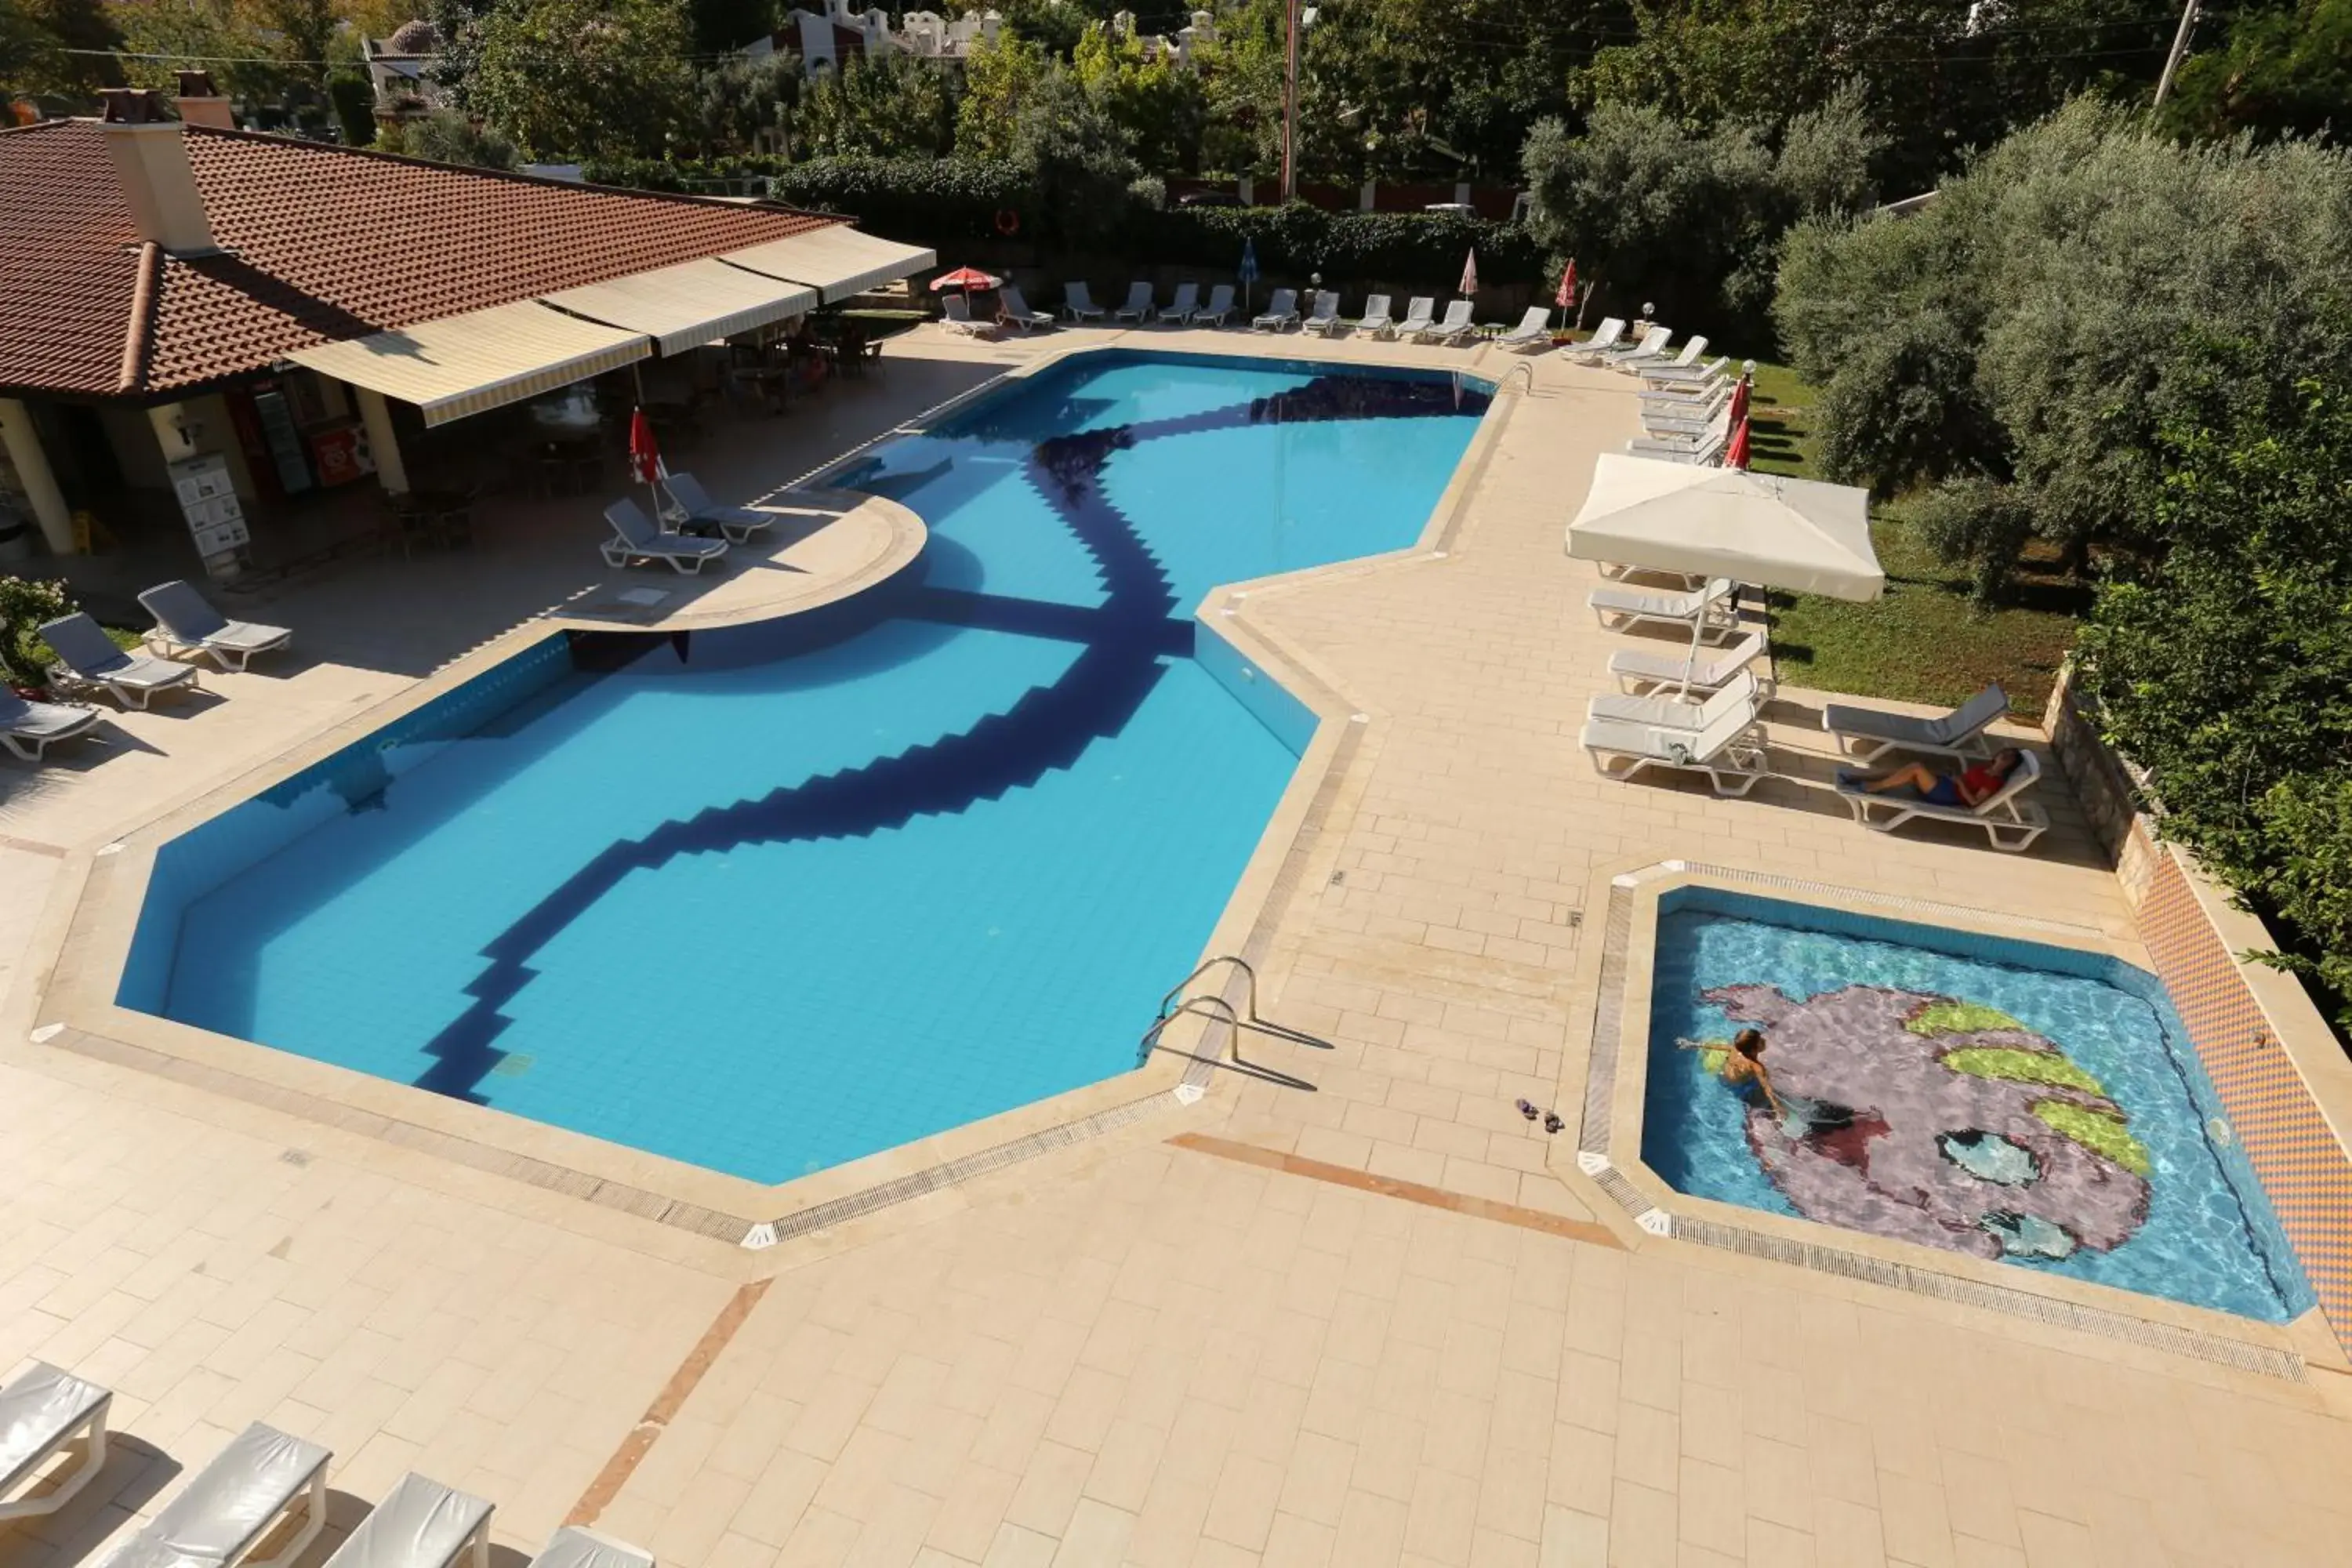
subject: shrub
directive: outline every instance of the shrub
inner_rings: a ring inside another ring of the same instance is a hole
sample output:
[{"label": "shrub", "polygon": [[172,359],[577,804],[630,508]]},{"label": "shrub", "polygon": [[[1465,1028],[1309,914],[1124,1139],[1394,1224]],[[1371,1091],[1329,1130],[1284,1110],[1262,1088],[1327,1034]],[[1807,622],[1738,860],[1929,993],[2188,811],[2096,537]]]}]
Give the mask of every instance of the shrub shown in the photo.
[{"label": "shrub", "polygon": [[0,680],[28,684],[40,680],[52,658],[36,636],[37,626],[71,612],[75,607],[61,581],[44,581],[0,575]]}]

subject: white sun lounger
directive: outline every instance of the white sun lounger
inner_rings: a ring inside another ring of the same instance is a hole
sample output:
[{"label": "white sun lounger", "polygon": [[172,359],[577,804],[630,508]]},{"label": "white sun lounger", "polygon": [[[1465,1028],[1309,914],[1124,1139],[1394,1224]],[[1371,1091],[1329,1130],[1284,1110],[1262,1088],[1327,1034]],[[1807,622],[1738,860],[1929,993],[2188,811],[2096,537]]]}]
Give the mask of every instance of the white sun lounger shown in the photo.
[{"label": "white sun lounger", "polygon": [[1666,694],[1632,695],[1614,692],[1599,693],[1589,699],[1587,719],[1641,724],[1661,730],[1703,730],[1728,706],[1744,704],[1752,710],[1760,709],[1763,697],[1754,674],[1742,668],[1717,690],[1698,699]]},{"label": "white sun lounger", "polygon": [[326,1562],[325,1568],[450,1568],[463,1556],[470,1557],[470,1568],[488,1568],[488,1523],[494,1505],[411,1471],[373,1509]]},{"label": "white sun lounger", "polygon": [[1670,384],[1649,384],[1637,395],[1643,412],[1683,412],[1704,404],[1708,405],[1727,396],[1736,381],[1724,377],[1716,368],[1727,362],[1718,359],[1709,369],[1710,374],[1699,379]]},{"label": "white sun lounger", "polygon": [[2048,816],[2036,805],[2019,799],[2040,778],[2040,763],[2034,752],[2021,750],[2021,762],[2000,790],[1975,807],[1935,805],[1915,795],[1907,798],[1892,794],[1874,795],[1861,789],[1841,784],[1838,791],[1857,821],[1876,831],[1889,832],[1916,818],[1983,827],[1992,848],[2011,853],[2025,851],[2049,826]]},{"label": "white sun lounger", "polygon": [[[105,1561],[105,1568],[285,1568],[298,1561],[325,1524],[326,1479],[331,1450],[256,1422],[235,1438],[146,1525]],[[300,1505],[304,1520],[291,1540],[268,1559],[250,1557],[280,1519]]]},{"label": "white sun lounger", "polygon": [[0,689],[0,744],[23,761],[39,763],[47,746],[83,735],[97,724],[100,716],[95,709],[55,703],[29,701]]},{"label": "white sun lounger", "polygon": [[[71,1500],[104,1466],[111,1392],[44,1363],[38,1362],[0,1391],[0,1521],[51,1514]],[[86,1447],[81,1461],[45,1495],[25,1495],[27,1486],[48,1460],[79,1438]]]},{"label": "white sun lounger", "polygon": [[1318,291],[1314,297],[1312,310],[1301,324],[1301,330],[1327,336],[1336,335],[1346,328],[1339,314],[1340,297],[1337,291]]},{"label": "white sun lounger", "polygon": [[1638,438],[1625,444],[1627,452],[1657,459],[1700,466],[1717,466],[1729,443],[1727,430],[1717,428],[1693,440]]},{"label": "white sun lounger", "polygon": [[1715,578],[1696,589],[1679,594],[1654,594],[1604,584],[1591,591],[1587,601],[1604,629],[1625,630],[1638,625],[1662,625],[1702,636],[1728,636],[1737,629],[1735,604],[1737,585],[1728,578]]},{"label": "white sun lounger", "polygon": [[1662,360],[1665,345],[1671,339],[1671,329],[1653,325],[1636,344],[1613,350],[1604,356],[1603,363],[1612,368],[1625,369],[1639,369],[1649,362]]},{"label": "white sun lounger", "polygon": [[1944,715],[1929,719],[1844,704],[1828,704],[1823,710],[1822,723],[1848,755],[1865,763],[1894,749],[1975,760],[1991,756],[1995,748],[1987,728],[2007,712],[2010,700],[1996,682]]},{"label": "white sun lounger", "polygon": [[624,498],[606,507],[604,514],[614,534],[600,549],[607,564],[618,569],[637,561],[665,562],[680,574],[701,572],[703,564],[721,558],[729,548],[726,541],[661,531],[632,499]]},{"label": "white sun lounger", "polygon": [[1208,303],[1194,310],[1188,318],[1188,324],[1196,326],[1206,323],[1220,327],[1224,326],[1234,307],[1234,289],[1233,285],[1221,283],[1213,285]]},{"label": "white sun lounger", "polygon": [[668,474],[664,485],[670,501],[662,508],[662,521],[681,532],[698,526],[718,528],[730,542],[743,543],[752,535],[774,525],[780,514],[757,509],[722,505],[714,501],[691,473]]},{"label": "white sun lounger", "polygon": [[1395,324],[1391,312],[1391,298],[1386,294],[1368,295],[1363,314],[1357,323],[1355,330],[1359,334],[1379,337],[1387,335],[1394,331]]},{"label": "white sun lounger", "polygon": [[[1612,654],[1608,669],[1629,691],[1642,695],[1669,689],[1703,694],[1721,689],[1743,673],[1749,673],[1750,663],[1768,650],[1763,633],[1751,629],[1701,660],[1696,648],[1682,656],[1651,648],[1623,648]],[[1769,700],[1772,684],[1769,679],[1757,679],[1759,695]]]},{"label": "white sun lounger", "polygon": [[[1643,395],[1678,392],[1723,378],[1729,362],[1727,354],[1701,365],[1694,363],[1679,364],[1643,364],[1637,372],[1648,389]],[[1753,374],[1756,362],[1749,360],[1743,363],[1743,374]]]},{"label": "white sun lounger", "polygon": [[1405,318],[1392,328],[1391,335],[1399,339],[1415,337],[1433,328],[1435,307],[1433,297],[1415,297],[1410,300]]},{"label": "white sun lounger", "polygon": [[231,620],[220,615],[200,593],[184,582],[174,580],[140,593],[139,601],[156,618],[157,626],[145,634],[150,647],[161,654],[171,655],[184,651],[209,654],[224,670],[243,670],[252,657],[288,647],[293,634],[289,628]]},{"label": "white sun lounger", "polygon": [[1518,352],[1549,347],[1550,342],[1549,308],[1542,305],[1528,306],[1518,326],[1501,333],[1493,340],[1494,345]]},{"label": "white sun lounger", "polygon": [[43,640],[66,666],[66,680],[84,687],[102,688],[126,705],[144,710],[154,694],[184,687],[192,690],[197,688],[199,671],[195,666],[118,648],[89,614],[78,612],[47,623],[37,628]]},{"label": "white sun lounger", "polygon": [[1442,321],[1426,325],[1414,334],[1418,341],[1440,343],[1453,343],[1475,334],[1476,329],[1471,319],[1473,305],[1471,300],[1458,299],[1449,302],[1445,315]]},{"label": "white sun lounger", "polygon": [[1278,331],[1298,324],[1298,313],[1297,310],[1297,290],[1289,289],[1278,289],[1273,291],[1267,310],[1253,319],[1253,330]]},{"label": "white sun lounger", "polygon": [[1694,447],[1711,436],[1729,433],[1729,397],[1728,393],[1710,408],[1703,406],[1681,413],[1643,411],[1642,417],[1645,434],[1643,439]]},{"label": "white sun lounger", "polygon": [[947,295],[942,301],[942,325],[949,331],[968,336],[978,337],[985,335],[992,325],[989,322],[971,317],[968,298],[960,292]]},{"label": "white sun lounger", "polygon": [[547,1546],[533,1559],[529,1568],[656,1568],[654,1556],[647,1552],[576,1526],[564,1526],[551,1538]]},{"label": "white sun lounger", "polygon": [[1034,330],[1051,328],[1055,319],[1049,313],[1035,310],[1030,307],[1019,288],[1008,280],[998,290],[999,308],[997,320],[1000,323],[1014,327],[1025,333]]},{"label": "white sun lounger", "polygon": [[1671,359],[1662,359],[1654,363],[1643,361],[1634,366],[1638,374],[1646,381],[1654,377],[1697,368],[1696,362],[1710,340],[1704,334],[1687,340],[1677,355]]},{"label": "white sun lounger", "polygon": [[1071,321],[1076,321],[1102,318],[1105,314],[1105,310],[1091,300],[1087,284],[1082,280],[1072,280],[1065,284],[1065,297],[1061,312]]},{"label": "white sun lounger", "polygon": [[1598,363],[1621,344],[1627,323],[1622,318],[1609,317],[1603,320],[1591,337],[1583,342],[1567,345],[1560,352],[1564,357],[1584,363]]},{"label": "white sun lounger", "polygon": [[1114,312],[1113,321],[1132,320],[1140,324],[1151,319],[1156,311],[1153,286],[1148,281],[1136,281],[1130,283],[1130,289],[1125,303]]},{"label": "white sun lounger", "polygon": [[1163,323],[1173,321],[1180,324],[1186,322],[1200,309],[1198,283],[1185,280],[1178,285],[1171,303],[1157,311],[1157,320]]},{"label": "white sun lounger", "polygon": [[1607,718],[1588,720],[1579,739],[1599,773],[1616,782],[1626,782],[1650,765],[1706,772],[1717,794],[1728,796],[1745,795],[1760,779],[1769,776],[1753,698],[1717,705],[1711,700],[1709,718],[1702,729],[1667,728]]}]

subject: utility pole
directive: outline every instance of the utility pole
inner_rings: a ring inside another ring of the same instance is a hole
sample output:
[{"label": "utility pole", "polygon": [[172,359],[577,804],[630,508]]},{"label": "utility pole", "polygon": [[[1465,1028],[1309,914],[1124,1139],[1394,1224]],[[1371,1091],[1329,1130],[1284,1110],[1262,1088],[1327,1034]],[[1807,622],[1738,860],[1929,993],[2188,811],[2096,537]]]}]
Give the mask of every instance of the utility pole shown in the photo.
[{"label": "utility pole", "polygon": [[[1286,203],[1295,198],[1297,181],[1296,158],[1296,127],[1298,96],[1298,79],[1301,47],[1301,0],[1286,0],[1287,36],[1282,142],[1281,196]],[[2193,8],[2196,0],[2189,0]]]},{"label": "utility pole", "polygon": [[2179,67],[2186,54],[2199,13],[2199,0],[2185,0],[2184,8],[2178,29],[2155,93],[2151,112],[2159,110],[2169,91]]}]

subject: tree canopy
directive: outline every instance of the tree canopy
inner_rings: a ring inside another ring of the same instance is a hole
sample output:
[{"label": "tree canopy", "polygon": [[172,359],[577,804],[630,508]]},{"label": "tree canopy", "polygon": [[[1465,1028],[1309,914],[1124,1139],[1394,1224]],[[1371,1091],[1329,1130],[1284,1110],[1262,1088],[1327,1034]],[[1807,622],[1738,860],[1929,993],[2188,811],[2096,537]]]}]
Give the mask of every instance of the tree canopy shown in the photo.
[{"label": "tree canopy", "polygon": [[672,132],[684,123],[692,82],[686,62],[690,39],[686,11],[678,0],[504,0],[476,23],[478,54],[467,82],[467,104],[533,157],[659,155]]}]

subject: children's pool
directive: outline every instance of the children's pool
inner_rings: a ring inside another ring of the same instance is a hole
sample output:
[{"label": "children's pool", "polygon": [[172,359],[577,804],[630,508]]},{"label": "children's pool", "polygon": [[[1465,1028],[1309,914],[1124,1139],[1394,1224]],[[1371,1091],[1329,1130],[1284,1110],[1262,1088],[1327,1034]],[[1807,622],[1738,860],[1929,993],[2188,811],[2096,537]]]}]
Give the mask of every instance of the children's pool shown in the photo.
[{"label": "children's pool", "polygon": [[688,637],[560,636],[162,847],[119,998],[126,1005],[744,1177],[774,1182],[827,1167],[1130,1069],[1160,995],[1193,967],[1313,730],[1312,716],[1188,616],[1212,585],[1403,547],[1421,535],[1487,403],[1486,386],[1451,375],[1118,352],[1077,356],[925,432],[892,440],[831,481],[898,498],[931,529],[926,554],[894,584],[814,616]]}]

